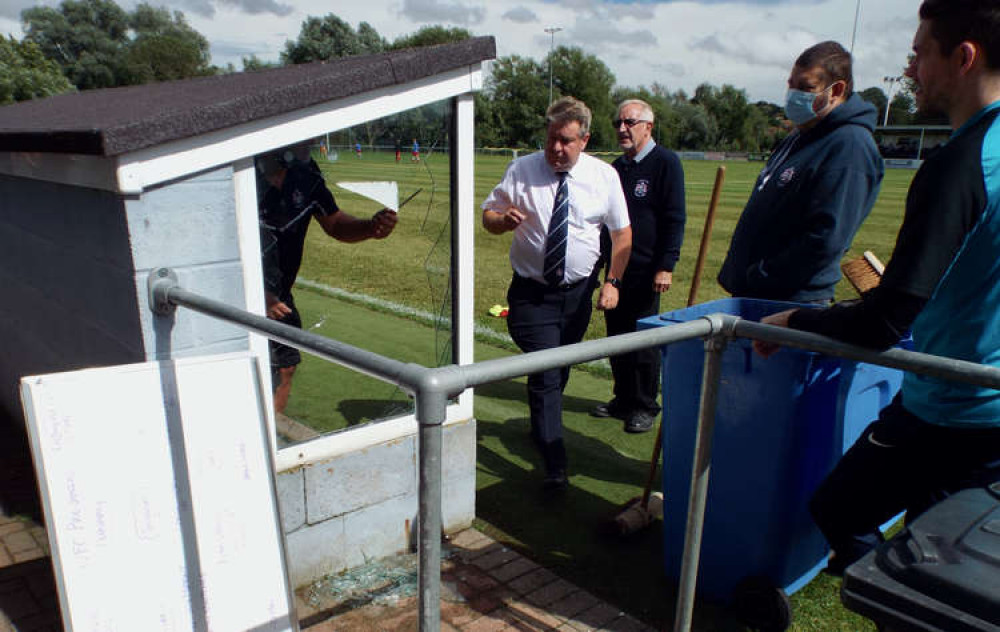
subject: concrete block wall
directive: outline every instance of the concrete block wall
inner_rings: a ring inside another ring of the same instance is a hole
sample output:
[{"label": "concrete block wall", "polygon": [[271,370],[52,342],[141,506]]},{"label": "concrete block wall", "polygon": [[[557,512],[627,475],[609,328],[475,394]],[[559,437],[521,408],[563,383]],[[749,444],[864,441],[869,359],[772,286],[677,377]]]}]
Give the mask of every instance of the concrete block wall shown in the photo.
[{"label": "concrete block wall", "polygon": [[[409,551],[415,545],[418,502],[417,438],[414,433],[362,450],[278,474],[278,497],[282,523],[286,536],[290,580],[294,588],[305,585],[326,575],[362,564],[369,560]],[[476,428],[474,419],[446,424],[444,428],[442,472],[443,480],[442,497],[444,532],[454,532],[470,526],[474,517]]]},{"label": "concrete block wall", "polygon": [[0,318],[0,405],[10,419],[23,420],[18,385],[21,376],[144,361],[145,353],[141,332],[134,270],[123,201],[113,193],[29,179],[0,175],[0,287],[4,298]]},{"label": "concrete block wall", "polygon": [[233,171],[229,166],[178,181],[144,192],[140,198],[124,201],[135,268],[135,291],[143,302],[139,310],[142,338],[148,360],[239,351],[249,349],[249,339],[245,330],[186,309],[178,310],[172,318],[155,317],[145,304],[147,279],[152,268],[169,267],[177,274],[180,287],[236,306],[245,307],[243,268],[238,240]]},{"label": "concrete block wall", "polygon": [[[22,376],[187,356],[239,351],[250,348],[246,331],[182,308],[169,318],[156,318],[147,306],[146,280],[151,270],[167,266],[176,271],[181,287],[238,306],[245,306],[244,275],[238,240],[233,169],[226,167],[159,186],[133,198],[108,192],[0,175],[0,282],[5,303],[0,312],[0,404],[11,419],[22,419],[18,382]],[[366,449],[277,474],[278,497],[286,537],[291,579],[295,587],[373,559],[407,551],[415,541],[417,509],[417,441],[415,424],[412,432]],[[444,431],[443,518],[446,532],[469,527],[474,516],[476,427],[472,419],[447,424]]]},{"label": "concrete block wall", "polygon": [[186,310],[167,328],[162,320],[156,324],[146,302],[146,278],[151,267],[169,266],[177,270],[182,286],[236,305],[244,305],[242,264],[238,247],[232,171],[229,167],[166,184],[131,199],[106,191],[0,175],[0,285],[3,289],[4,307],[0,312],[0,404],[11,419],[23,419],[17,383],[25,375],[140,362],[167,357],[248,349],[248,335],[241,330]]}]

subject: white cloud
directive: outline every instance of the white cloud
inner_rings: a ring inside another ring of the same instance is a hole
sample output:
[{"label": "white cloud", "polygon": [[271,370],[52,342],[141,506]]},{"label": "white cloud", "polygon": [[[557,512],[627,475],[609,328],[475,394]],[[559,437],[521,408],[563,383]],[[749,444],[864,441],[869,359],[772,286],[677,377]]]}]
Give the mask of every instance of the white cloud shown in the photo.
[{"label": "white cloud", "polygon": [[251,14],[271,14],[279,16],[284,16],[288,15],[294,11],[294,7],[274,0],[219,0],[222,4],[230,5]]},{"label": "white cloud", "polygon": [[[430,23],[464,27],[476,34],[495,36],[499,56],[516,54],[541,60],[548,54],[553,39],[542,29],[553,26],[564,29],[554,36],[555,45],[572,45],[600,58],[616,76],[619,85],[636,87],[656,82],[691,93],[699,83],[728,84],[745,89],[752,100],[782,101],[790,65],[806,46],[830,38],[850,47],[857,0],[615,0],[488,0],[429,0],[376,0],[332,3],[318,0],[181,0],[190,23],[211,42],[214,63],[223,66],[230,61],[239,67],[241,57],[254,54],[265,60],[277,60],[286,40],[296,38],[306,17],[334,13],[355,27],[364,20],[390,41]],[[917,23],[915,0],[862,0],[855,49],[855,82],[857,87],[883,86],[882,77],[901,74]],[[0,0],[0,30],[20,37],[19,10],[32,5],[58,6],[58,0]],[[140,0],[116,0],[128,11]]]},{"label": "white cloud", "polygon": [[538,21],[538,17],[536,13],[529,8],[522,6],[518,6],[503,13],[503,19],[514,22],[523,24]]},{"label": "white cloud", "polygon": [[34,2],[31,0],[0,0],[0,18],[5,18],[20,23],[20,13],[25,9],[34,6],[43,6],[50,3],[42,2]]},{"label": "white cloud", "polygon": [[429,23],[451,23],[465,26],[481,24],[486,15],[486,9],[482,6],[472,6],[458,2],[449,2],[442,0],[404,0],[400,14],[416,22]]},{"label": "white cloud", "polygon": [[640,49],[648,49],[657,45],[658,41],[653,32],[646,28],[630,30],[627,26],[623,27],[613,23],[603,23],[595,20],[578,18],[575,24],[568,32],[569,38],[567,43],[578,46],[577,42],[586,42],[590,53],[617,49],[628,50],[638,53]]}]

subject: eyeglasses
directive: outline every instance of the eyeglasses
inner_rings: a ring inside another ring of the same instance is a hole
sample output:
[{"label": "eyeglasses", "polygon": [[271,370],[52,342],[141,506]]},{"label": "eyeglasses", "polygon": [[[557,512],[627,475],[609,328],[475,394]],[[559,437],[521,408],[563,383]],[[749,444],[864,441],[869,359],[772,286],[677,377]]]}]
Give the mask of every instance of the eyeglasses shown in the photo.
[{"label": "eyeglasses", "polygon": [[643,119],[637,119],[627,118],[625,119],[615,119],[611,122],[615,128],[619,128],[623,123],[629,128],[633,127],[637,124],[641,122],[651,122]]}]

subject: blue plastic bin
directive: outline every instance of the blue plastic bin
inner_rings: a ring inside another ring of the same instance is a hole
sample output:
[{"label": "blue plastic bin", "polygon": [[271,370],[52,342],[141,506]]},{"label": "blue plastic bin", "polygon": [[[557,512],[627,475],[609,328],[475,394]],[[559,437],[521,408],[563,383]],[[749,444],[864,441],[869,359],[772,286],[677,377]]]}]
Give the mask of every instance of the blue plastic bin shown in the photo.
[{"label": "blue plastic bin", "polygon": [[[698,593],[717,601],[729,601],[737,584],[746,577],[763,575],[790,594],[806,584],[825,566],[829,547],[809,516],[807,505],[813,491],[843,453],[899,390],[902,375],[900,371],[787,348],[767,359],[755,354],[748,339],[730,341],[723,355],[717,406],[710,478],[699,568]],[[694,340],[663,347],[663,416],[665,569],[670,577],[679,577],[683,549],[704,354],[704,341]],[[756,321],[769,314],[803,305],[783,302],[733,298],[714,301],[640,320],[640,330],[690,321],[712,313],[727,313]]]}]

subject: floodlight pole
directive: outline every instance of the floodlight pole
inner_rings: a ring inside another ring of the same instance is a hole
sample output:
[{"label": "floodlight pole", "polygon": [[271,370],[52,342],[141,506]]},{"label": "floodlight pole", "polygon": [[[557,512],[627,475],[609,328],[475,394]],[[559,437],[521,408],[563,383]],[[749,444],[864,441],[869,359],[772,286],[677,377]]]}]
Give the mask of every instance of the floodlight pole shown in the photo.
[{"label": "floodlight pole", "polygon": [[884,76],[883,81],[889,83],[889,91],[888,91],[886,108],[883,123],[883,127],[887,126],[892,97],[893,89],[897,83],[903,80],[903,76]]},{"label": "floodlight pole", "polygon": [[856,7],[856,11],[854,20],[854,24],[852,34],[850,53],[853,57],[853,51],[855,44],[856,35],[859,18],[860,10],[861,0],[857,0]]},{"label": "floodlight pole", "polygon": [[564,29],[560,27],[548,27],[543,30],[551,36],[551,40],[549,62],[549,103],[552,104],[553,88],[553,76],[552,65],[554,50],[554,34]]}]

